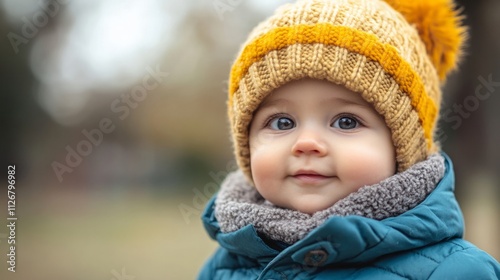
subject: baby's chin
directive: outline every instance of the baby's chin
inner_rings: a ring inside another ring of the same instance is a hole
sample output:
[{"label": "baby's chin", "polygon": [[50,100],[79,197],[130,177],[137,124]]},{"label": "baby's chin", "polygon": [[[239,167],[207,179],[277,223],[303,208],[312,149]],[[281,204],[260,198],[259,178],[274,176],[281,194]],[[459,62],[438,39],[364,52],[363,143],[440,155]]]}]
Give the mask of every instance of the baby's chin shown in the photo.
[{"label": "baby's chin", "polygon": [[305,206],[301,206],[303,207],[298,207],[292,210],[294,210],[303,213],[307,214],[312,215],[318,212],[326,209],[330,207],[329,206],[321,207],[309,206],[311,207]]},{"label": "baby's chin", "polygon": [[281,207],[297,211],[303,213],[311,215],[315,213],[329,208],[338,201],[325,201],[323,197],[310,197],[306,198],[300,199],[296,201],[292,201],[286,205]]}]

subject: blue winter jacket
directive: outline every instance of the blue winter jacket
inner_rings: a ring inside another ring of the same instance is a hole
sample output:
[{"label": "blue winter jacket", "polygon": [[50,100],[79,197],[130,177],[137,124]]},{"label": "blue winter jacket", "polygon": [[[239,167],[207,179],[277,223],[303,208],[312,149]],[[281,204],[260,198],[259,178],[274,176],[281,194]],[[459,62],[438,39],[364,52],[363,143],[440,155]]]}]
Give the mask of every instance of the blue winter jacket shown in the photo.
[{"label": "blue winter jacket", "polygon": [[305,238],[289,246],[268,240],[260,236],[251,224],[234,232],[226,233],[221,232],[214,214],[214,205],[215,197],[211,199],[202,217],[206,229],[210,236],[220,244],[219,248],[203,267],[198,279],[371,279],[381,279],[385,280],[400,279],[500,279],[500,265],[496,260],[470,243],[462,239],[464,226],[462,214],[454,195],[454,175],[451,160],[445,154],[446,174],[436,188],[424,201],[412,209],[398,216],[385,219],[380,221],[359,216],[331,217],[323,224],[309,233]]}]

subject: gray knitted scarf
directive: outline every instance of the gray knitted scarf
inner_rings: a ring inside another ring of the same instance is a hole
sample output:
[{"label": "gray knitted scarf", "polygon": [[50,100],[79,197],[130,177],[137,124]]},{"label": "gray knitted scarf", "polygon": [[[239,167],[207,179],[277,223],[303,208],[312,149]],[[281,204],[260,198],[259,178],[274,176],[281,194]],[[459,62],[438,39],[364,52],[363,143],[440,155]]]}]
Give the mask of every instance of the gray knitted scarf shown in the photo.
[{"label": "gray knitted scarf", "polygon": [[439,154],[434,154],[424,161],[416,164],[404,172],[394,175],[376,184],[362,187],[357,191],[340,200],[327,209],[319,211],[311,215],[293,210],[280,208],[267,201],[259,194],[254,186],[249,184],[242,172],[238,171],[229,174],[222,184],[215,203],[215,215],[223,233],[235,231],[251,223],[257,231],[272,239],[292,244],[303,238],[311,231],[323,223],[331,216],[341,216],[356,215],[379,220],[401,214],[416,206],[433,190],[445,173],[444,158]]}]

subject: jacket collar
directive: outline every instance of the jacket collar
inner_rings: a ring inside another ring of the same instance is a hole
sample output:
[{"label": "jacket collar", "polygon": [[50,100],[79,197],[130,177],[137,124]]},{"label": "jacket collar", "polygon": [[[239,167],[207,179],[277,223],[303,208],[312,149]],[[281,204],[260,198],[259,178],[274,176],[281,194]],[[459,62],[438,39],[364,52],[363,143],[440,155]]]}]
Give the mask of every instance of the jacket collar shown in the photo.
[{"label": "jacket collar", "polygon": [[252,225],[248,225],[236,231],[228,233],[222,233],[214,214],[214,208],[215,196],[210,200],[202,217],[205,228],[211,237],[219,242],[220,246],[233,253],[242,255],[263,262],[268,262],[280,255],[279,259],[292,259],[297,262],[307,265],[304,261],[304,255],[312,250],[321,250],[327,253],[327,259],[322,264],[366,262],[383,255],[416,248],[424,246],[463,235],[463,217],[454,195],[454,175],[452,163],[448,156],[442,152],[445,161],[446,173],[433,191],[427,196],[425,200],[412,209],[400,215],[382,220],[375,220],[359,216],[331,217],[323,224],[309,233],[305,238],[287,247],[281,252],[267,245]]}]

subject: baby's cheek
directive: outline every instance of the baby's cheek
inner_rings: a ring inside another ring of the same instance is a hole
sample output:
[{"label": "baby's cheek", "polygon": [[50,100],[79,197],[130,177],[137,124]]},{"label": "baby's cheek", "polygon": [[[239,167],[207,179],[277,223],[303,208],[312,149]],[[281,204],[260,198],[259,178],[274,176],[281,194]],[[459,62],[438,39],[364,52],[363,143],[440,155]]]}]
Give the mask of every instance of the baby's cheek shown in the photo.
[{"label": "baby's cheek", "polygon": [[346,165],[344,171],[346,176],[352,180],[353,184],[352,184],[356,189],[366,185],[371,185],[379,182],[389,177],[394,174],[394,167],[392,166],[388,157],[371,149],[367,150],[365,149],[361,149],[357,152],[351,154],[350,159]]},{"label": "baby's cheek", "polygon": [[272,179],[272,176],[275,172],[274,168],[276,167],[276,160],[271,152],[266,149],[259,149],[252,151],[251,160],[251,166],[252,176],[255,183],[261,185],[267,182]]},{"label": "baby's cheek", "polygon": [[252,157],[251,168],[252,166],[252,175],[255,187],[260,194],[267,200],[277,205],[282,206],[281,202],[281,198],[279,186],[280,186],[277,179],[277,174],[279,173],[276,169],[276,161],[273,157],[268,154],[264,153],[260,153]]}]

